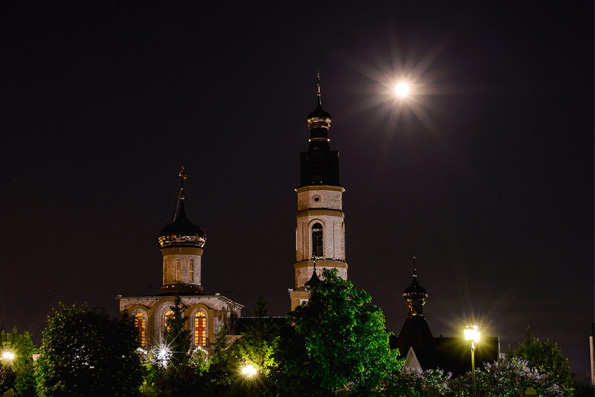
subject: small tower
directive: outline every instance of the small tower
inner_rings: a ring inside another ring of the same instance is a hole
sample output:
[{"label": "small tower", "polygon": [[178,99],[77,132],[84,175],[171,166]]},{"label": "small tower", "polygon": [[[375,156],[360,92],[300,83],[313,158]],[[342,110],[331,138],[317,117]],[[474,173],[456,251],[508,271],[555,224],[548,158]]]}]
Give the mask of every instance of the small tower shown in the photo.
[{"label": "small tower", "polygon": [[342,195],[345,189],[339,185],[339,152],[330,150],[329,132],[332,119],[330,114],[323,110],[321,102],[320,77],[317,73],[317,101],[315,110],[307,116],[307,122],[310,134],[308,151],[300,153],[300,184],[296,191],[298,200],[296,234],[296,260],[294,264],[295,280],[295,289],[290,290],[291,310],[293,310],[303,302],[308,300],[309,294],[306,288],[306,284],[315,270],[314,260],[318,262],[319,268],[337,269],[339,277],[347,279],[347,264],[345,258],[345,217],[342,207]]},{"label": "small tower", "polygon": [[403,295],[406,301],[409,310],[408,317],[413,317],[418,316],[423,317],[423,305],[425,305],[426,300],[428,296],[427,291],[421,286],[419,284],[417,280],[416,265],[416,258],[414,254],[413,259],[413,280],[411,284],[404,290]]},{"label": "small tower", "polygon": [[163,258],[163,283],[161,293],[202,293],[201,278],[201,260],[206,239],[206,234],[201,228],[191,223],[186,216],[185,207],[184,183],[187,177],[183,166],[179,172],[180,182],[180,191],[177,206],[177,211],[173,223],[163,228],[159,235],[159,242]]},{"label": "small tower", "polygon": [[401,330],[397,339],[397,345],[401,355],[405,356],[411,346],[418,353],[432,346],[433,338],[429,327],[423,314],[423,307],[428,296],[427,291],[419,284],[416,269],[416,257],[414,253],[413,258],[413,279],[410,285],[404,290],[402,295],[406,301],[409,310],[407,318]]}]

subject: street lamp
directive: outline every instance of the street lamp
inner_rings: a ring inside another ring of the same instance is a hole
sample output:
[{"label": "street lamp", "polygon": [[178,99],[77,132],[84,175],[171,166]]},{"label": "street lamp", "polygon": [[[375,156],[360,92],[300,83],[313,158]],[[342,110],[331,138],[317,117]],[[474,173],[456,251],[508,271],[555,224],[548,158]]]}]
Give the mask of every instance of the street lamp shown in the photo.
[{"label": "street lamp", "polygon": [[472,376],[473,384],[473,395],[476,396],[475,368],[475,359],[474,355],[475,349],[475,343],[478,343],[480,339],[480,333],[477,325],[466,325],[464,332],[465,340],[470,341],[471,355]]},{"label": "street lamp", "polygon": [[15,356],[15,355],[13,352],[9,351],[4,351],[2,354],[2,359],[7,361],[11,361],[14,360]]}]

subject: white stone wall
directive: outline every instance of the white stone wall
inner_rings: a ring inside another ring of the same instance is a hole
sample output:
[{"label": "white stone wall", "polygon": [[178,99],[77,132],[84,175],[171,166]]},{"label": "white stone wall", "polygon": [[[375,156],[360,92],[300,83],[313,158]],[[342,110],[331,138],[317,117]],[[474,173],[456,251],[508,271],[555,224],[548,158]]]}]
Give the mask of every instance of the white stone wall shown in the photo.
[{"label": "white stone wall", "polygon": [[335,186],[307,186],[296,189],[298,202],[298,211],[296,215],[296,253],[295,274],[295,289],[301,289],[312,276],[313,266],[312,258],[313,254],[312,227],[318,222],[322,227],[323,239],[323,257],[317,257],[317,269],[319,275],[323,268],[336,268],[340,277],[347,280],[347,269],[345,243],[345,231],[344,214],[342,210],[342,195],[345,189]]},{"label": "white stone wall", "polygon": [[[328,269],[337,268],[338,276],[346,280],[347,278],[347,264],[344,262],[334,263],[319,263],[318,260],[316,265],[317,275],[321,278],[321,274],[324,268]],[[310,263],[312,266],[304,267],[300,267],[295,269],[296,279],[296,289],[299,288],[304,287],[305,283],[311,279],[313,273],[313,263]]]},{"label": "white stone wall", "polygon": [[312,228],[317,222],[321,225],[323,230],[323,258],[338,260],[345,260],[345,227],[343,218],[344,214],[337,211],[334,215],[324,214],[318,214],[314,211],[304,211],[297,214],[296,245],[296,261],[302,261],[312,258],[313,253]]},{"label": "white stone wall", "polygon": [[[180,252],[176,252],[175,248],[162,249],[163,263],[163,285],[176,284],[188,284],[201,286],[201,272],[202,266],[201,261],[202,249],[194,249],[195,253]],[[194,263],[194,280],[190,281],[190,266],[192,260]],[[176,268],[178,261],[180,264],[180,273],[179,277],[176,277]]]},{"label": "white stone wall", "polygon": [[296,262],[310,259],[313,255],[312,236],[312,226],[318,222],[323,226],[323,258],[345,261],[345,233],[344,214],[342,210],[342,198],[343,188],[332,186],[306,186],[296,190],[298,197],[298,205],[296,233]]},{"label": "white stone wall", "polygon": [[307,209],[322,208],[342,210],[342,194],[344,190],[343,188],[330,186],[307,186],[295,190],[298,195],[298,211],[302,211]]}]

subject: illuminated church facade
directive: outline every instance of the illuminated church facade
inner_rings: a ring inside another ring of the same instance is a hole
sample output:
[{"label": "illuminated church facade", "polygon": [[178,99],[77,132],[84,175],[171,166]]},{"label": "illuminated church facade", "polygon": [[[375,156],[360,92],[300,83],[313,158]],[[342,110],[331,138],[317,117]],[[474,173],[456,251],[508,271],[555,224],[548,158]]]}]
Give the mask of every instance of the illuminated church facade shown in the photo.
[{"label": "illuminated church facade", "polygon": [[173,223],[164,227],[161,231],[158,239],[162,255],[163,276],[161,294],[142,296],[118,296],[121,313],[130,315],[134,320],[140,346],[145,348],[161,343],[169,319],[173,318],[176,296],[180,297],[191,338],[193,347],[207,348],[214,343],[214,336],[223,324],[228,324],[230,320],[241,316],[242,305],[220,294],[210,295],[203,294],[201,273],[202,267],[202,256],[206,241],[206,234],[201,228],[193,224],[187,217],[185,210],[184,182],[186,175],[182,166],[180,173],[180,189],[176,215]]},{"label": "illuminated church facade", "polygon": [[[172,224],[166,226],[161,230],[158,240],[162,255],[163,274],[161,292],[155,295],[137,296],[118,296],[121,313],[130,315],[134,320],[140,345],[145,349],[161,342],[169,321],[174,315],[175,298],[180,297],[193,347],[209,348],[214,342],[214,336],[223,324],[230,325],[232,319],[241,318],[241,311],[244,306],[220,294],[210,295],[203,294],[201,273],[203,252],[206,242],[206,233],[189,220],[186,214],[184,184],[186,176],[183,166],[180,172],[180,188],[175,218]],[[291,311],[309,299],[308,281],[319,277],[323,269],[336,269],[340,277],[347,279],[347,264],[345,260],[345,227],[342,200],[344,189],[339,183],[339,152],[330,150],[329,132],[332,119],[322,108],[319,77],[317,83],[317,102],[315,110],[308,115],[307,122],[310,133],[308,151],[300,154],[300,185],[296,190],[297,195],[296,232],[296,260],[294,264],[295,287],[289,290]]]}]

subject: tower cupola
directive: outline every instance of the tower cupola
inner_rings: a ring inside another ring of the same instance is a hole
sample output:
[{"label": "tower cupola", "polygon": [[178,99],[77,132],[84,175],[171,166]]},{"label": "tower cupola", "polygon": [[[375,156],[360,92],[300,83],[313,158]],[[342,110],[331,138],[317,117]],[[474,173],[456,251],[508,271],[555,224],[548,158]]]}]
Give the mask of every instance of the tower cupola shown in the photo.
[{"label": "tower cupola", "polygon": [[410,285],[404,290],[403,295],[407,303],[409,310],[409,317],[419,316],[423,317],[423,305],[425,305],[426,300],[428,296],[427,291],[419,284],[417,280],[416,267],[416,258],[414,254],[413,259],[413,263],[414,267],[413,274],[413,279]]},{"label": "tower cupola", "polygon": [[308,126],[311,132],[311,136],[310,141],[317,140],[328,142],[328,131],[330,128],[332,119],[330,114],[323,110],[321,102],[320,73],[317,71],[317,104],[315,110],[308,115],[307,118]]},{"label": "tower cupola", "polygon": [[184,183],[187,177],[183,166],[178,174],[180,181],[180,189],[175,218],[173,223],[164,227],[159,234],[159,241],[163,258],[163,278],[162,293],[202,293],[201,272],[203,248],[206,241],[206,235],[202,228],[193,224],[187,217],[184,204],[185,200]]}]

